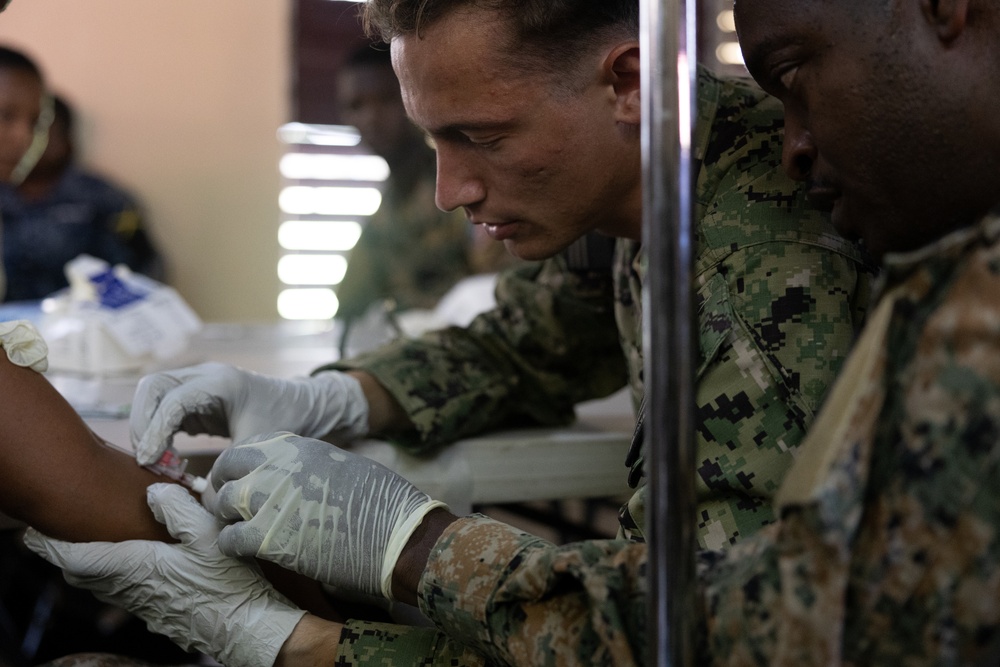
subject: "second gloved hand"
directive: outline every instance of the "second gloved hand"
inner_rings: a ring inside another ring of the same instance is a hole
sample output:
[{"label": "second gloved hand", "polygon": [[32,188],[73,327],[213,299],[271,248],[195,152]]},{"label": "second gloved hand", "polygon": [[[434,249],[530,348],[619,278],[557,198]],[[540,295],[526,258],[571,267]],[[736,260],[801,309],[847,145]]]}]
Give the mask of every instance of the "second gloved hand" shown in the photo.
[{"label": "second gloved hand", "polygon": [[121,542],[70,543],[49,538],[29,529],[23,541],[31,550],[64,570],[65,579],[71,584],[91,591],[99,599],[122,607],[142,618],[151,630],[165,635],[184,649],[204,652],[228,667],[269,667],[305,612],[293,606],[265,580],[256,564],[222,555],[217,545],[218,523],[178,484],[154,484],[148,488],[147,498],[154,515],[180,543],[176,544],[140,540]]},{"label": "second gloved hand", "polygon": [[434,508],[444,507],[401,477],[372,460],[342,450],[327,443],[286,433],[260,436],[260,441],[242,443],[225,451],[214,464],[211,475],[217,493],[215,513],[222,520],[236,522],[221,531],[218,544],[225,554],[240,556],[256,556],[338,588],[391,598],[392,572],[403,548],[425,515]]},{"label": "second gloved hand", "polygon": [[335,371],[325,371],[311,377],[284,379],[259,374],[218,363],[207,363],[191,367],[148,375],[141,380],[134,396],[130,419],[130,433],[138,462],[143,465],[156,463],[170,445],[174,434],[180,431],[230,437],[235,442],[257,434],[286,430],[316,438],[332,436],[349,440],[367,435],[368,404],[358,381],[349,375]]}]

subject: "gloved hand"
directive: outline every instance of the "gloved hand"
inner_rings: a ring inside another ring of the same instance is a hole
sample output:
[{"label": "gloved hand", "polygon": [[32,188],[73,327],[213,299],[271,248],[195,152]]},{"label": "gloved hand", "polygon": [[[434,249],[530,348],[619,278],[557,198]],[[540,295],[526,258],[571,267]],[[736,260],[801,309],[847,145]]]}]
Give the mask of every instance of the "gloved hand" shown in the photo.
[{"label": "gloved hand", "polygon": [[271,667],[280,649],[305,612],[296,608],[264,579],[255,563],[224,556],[217,547],[218,523],[179,484],[156,484],[149,486],[147,500],[157,520],[165,524],[179,544],[137,540],[118,543],[72,543],[54,540],[28,528],[24,541],[31,550],[62,569],[68,583],[92,591],[98,599],[123,607],[143,619],[151,631],[165,635],[184,649],[204,652],[228,667]]},{"label": "gloved hand", "polygon": [[237,522],[222,529],[219,539],[220,550],[233,556],[256,556],[338,588],[392,599],[391,586],[393,570],[406,542],[428,512],[437,507],[445,507],[387,468],[362,456],[351,454],[327,443],[287,433],[264,435],[225,450],[213,466],[211,477],[217,492],[215,512],[218,519]]},{"label": "gloved hand", "polygon": [[190,434],[201,433],[232,438],[235,442],[257,434],[286,430],[317,438],[328,436],[349,440],[367,435],[368,403],[356,378],[336,371],[326,371],[311,377],[284,379],[262,375],[220,363],[207,363],[191,367],[148,375],[141,380],[134,396],[130,419],[130,434],[139,465],[155,464],[171,444],[173,434],[182,430]]}]

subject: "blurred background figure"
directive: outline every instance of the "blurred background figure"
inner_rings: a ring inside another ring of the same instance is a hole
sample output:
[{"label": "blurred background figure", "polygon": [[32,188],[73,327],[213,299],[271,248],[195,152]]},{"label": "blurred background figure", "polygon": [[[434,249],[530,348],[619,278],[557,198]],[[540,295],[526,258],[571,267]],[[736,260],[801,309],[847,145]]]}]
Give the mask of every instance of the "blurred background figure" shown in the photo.
[{"label": "blurred background figure", "polygon": [[[133,270],[159,280],[165,278],[162,262],[142,225],[140,211],[135,199],[126,191],[102,177],[79,167],[76,162],[73,110],[64,99],[54,95],[52,102],[53,118],[48,130],[47,144],[31,170],[20,183],[0,183],[0,214],[3,224],[3,262],[7,277],[6,301],[38,300],[68,285],[63,269],[67,262],[84,253],[100,258],[113,265],[126,264]],[[0,87],[0,104],[15,92]],[[11,139],[10,152],[16,151]]]},{"label": "blurred background figure", "polygon": [[33,61],[21,52],[0,46],[0,182],[8,182],[13,178],[18,166],[30,148],[35,137],[36,127],[42,114],[42,102],[44,87],[41,71]]},{"label": "blurred background figure", "polygon": [[390,302],[396,310],[431,309],[447,291],[464,277],[479,273],[492,273],[516,261],[501,244],[492,240],[467,221],[462,211],[443,212],[435,206],[436,156],[423,135],[407,118],[387,45],[365,45],[352,53],[340,68],[336,82],[342,122],[357,128],[364,144],[387,162],[391,173],[383,188],[381,208],[368,220],[358,244],[350,253],[347,272],[337,291],[339,303],[338,317],[349,324],[362,316],[372,305]]}]

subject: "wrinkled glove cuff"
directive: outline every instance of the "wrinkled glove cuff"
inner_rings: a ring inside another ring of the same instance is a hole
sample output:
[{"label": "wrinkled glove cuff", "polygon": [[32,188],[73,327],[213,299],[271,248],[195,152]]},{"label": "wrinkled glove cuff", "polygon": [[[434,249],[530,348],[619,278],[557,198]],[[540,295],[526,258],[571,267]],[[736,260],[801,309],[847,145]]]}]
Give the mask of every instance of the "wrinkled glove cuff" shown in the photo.
[{"label": "wrinkled glove cuff", "polygon": [[266,618],[249,619],[237,614],[227,619],[227,625],[244,624],[253,622],[252,631],[248,632],[230,631],[227,636],[240,639],[225,647],[214,658],[226,667],[272,667],[281,649],[294,629],[306,612],[290,606],[286,609],[270,609]]},{"label": "wrinkled glove cuff", "polygon": [[342,440],[352,440],[366,436],[368,432],[369,405],[359,381],[351,375],[338,371],[323,371],[308,379],[320,390],[323,397],[319,404],[323,420],[311,428],[311,433],[304,432],[299,435],[324,439],[330,436]]}]

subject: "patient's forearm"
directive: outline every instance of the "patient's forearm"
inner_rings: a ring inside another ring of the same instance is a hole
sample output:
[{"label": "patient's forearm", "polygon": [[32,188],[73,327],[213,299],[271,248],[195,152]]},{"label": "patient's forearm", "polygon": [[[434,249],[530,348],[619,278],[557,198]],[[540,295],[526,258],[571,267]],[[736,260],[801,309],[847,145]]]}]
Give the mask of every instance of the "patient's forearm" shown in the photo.
[{"label": "patient's forearm", "polygon": [[104,446],[92,433],[73,409],[42,375],[30,369],[16,366],[0,353],[0,512],[25,522],[47,535],[70,541],[120,541],[128,539],[171,540],[163,525],[156,522],[145,501],[147,485],[164,479],[138,466],[129,454]]},{"label": "patient's forearm", "polygon": [[[122,541],[132,539],[173,540],[164,526],[156,521],[146,502],[146,489],[150,484],[169,480],[140,467],[128,453],[107,446],[93,434],[74,410],[41,374],[15,365],[0,351],[0,512],[26,523],[48,536],[69,541]],[[342,618],[324,597],[317,583],[268,563],[264,565],[265,573],[282,592],[302,607],[326,619]]]}]

